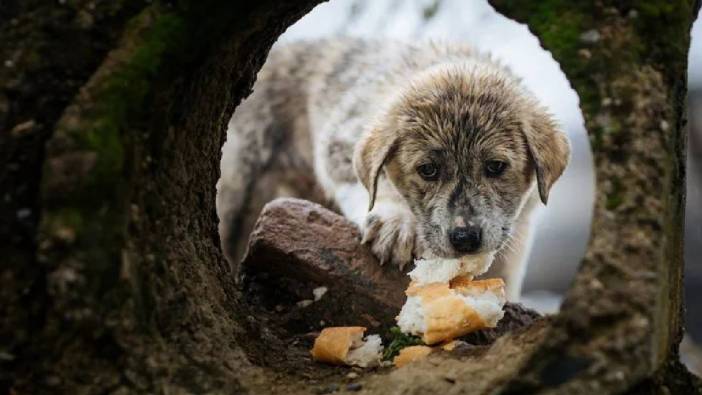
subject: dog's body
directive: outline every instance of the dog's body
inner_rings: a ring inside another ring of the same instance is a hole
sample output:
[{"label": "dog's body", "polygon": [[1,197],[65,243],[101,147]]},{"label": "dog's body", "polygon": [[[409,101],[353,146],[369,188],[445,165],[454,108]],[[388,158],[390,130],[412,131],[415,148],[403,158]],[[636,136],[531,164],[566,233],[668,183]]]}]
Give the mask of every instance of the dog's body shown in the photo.
[{"label": "dog's body", "polygon": [[[493,273],[506,279],[509,299],[518,300],[530,241],[530,216],[540,197],[545,203],[550,187],[561,174],[570,156],[568,142],[547,113],[508,71],[485,56],[461,46],[418,45],[351,39],[340,39],[290,44],[273,49],[259,76],[252,95],[236,110],[223,151],[222,170],[217,203],[224,249],[230,259],[237,260],[243,251],[239,238],[253,223],[242,218],[244,212],[257,211],[262,202],[277,195],[305,195],[300,177],[310,173],[325,198],[362,229],[363,237],[381,262],[393,262],[401,267],[415,256],[456,257],[467,254],[498,254]],[[285,181],[294,189],[274,190],[270,184]],[[266,195],[244,201],[245,191],[256,191]]]}]

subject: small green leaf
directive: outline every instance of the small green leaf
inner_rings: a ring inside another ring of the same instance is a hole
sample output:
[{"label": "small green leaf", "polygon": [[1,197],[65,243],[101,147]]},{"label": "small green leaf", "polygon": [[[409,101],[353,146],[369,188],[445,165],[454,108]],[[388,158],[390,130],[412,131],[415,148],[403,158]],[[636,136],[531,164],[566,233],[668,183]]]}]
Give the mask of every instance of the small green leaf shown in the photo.
[{"label": "small green leaf", "polygon": [[390,360],[394,358],[403,348],[415,345],[424,345],[423,341],[419,337],[402,333],[399,327],[390,328],[389,338],[392,339],[388,345],[385,349],[383,353],[383,360]]}]

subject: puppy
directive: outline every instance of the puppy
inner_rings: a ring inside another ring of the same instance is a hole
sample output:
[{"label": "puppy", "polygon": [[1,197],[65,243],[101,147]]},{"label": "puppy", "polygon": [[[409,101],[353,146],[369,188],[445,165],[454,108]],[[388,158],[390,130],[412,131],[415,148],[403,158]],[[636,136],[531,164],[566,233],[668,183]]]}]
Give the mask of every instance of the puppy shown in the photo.
[{"label": "puppy", "polygon": [[[253,223],[242,219],[243,213],[257,212],[264,200],[281,195],[308,197],[299,187],[306,184],[291,174],[311,177],[327,202],[360,227],[365,242],[382,263],[391,263],[401,268],[418,256],[453,258],[474,254],[496,255],[493,273],[506,279],[508,299],[515,301],[519,298],[531,238],[530,219],[535,207],[548,199],[550,189],[563,172],[570,158],[569,142],[550,115],[505,67],[466,46],[451,44],[420,44],[354,39],[335,39],[275,46],[258,77],[253,94],[235,111],[223,149],[222,170],[217,204],[224,250],[231,261],[236,262],[244,250],[241,241]],[[268,187],[263,196],[252,197],[265,178]],[[274,182],[293,185],[284,191],[270,185]]]}]

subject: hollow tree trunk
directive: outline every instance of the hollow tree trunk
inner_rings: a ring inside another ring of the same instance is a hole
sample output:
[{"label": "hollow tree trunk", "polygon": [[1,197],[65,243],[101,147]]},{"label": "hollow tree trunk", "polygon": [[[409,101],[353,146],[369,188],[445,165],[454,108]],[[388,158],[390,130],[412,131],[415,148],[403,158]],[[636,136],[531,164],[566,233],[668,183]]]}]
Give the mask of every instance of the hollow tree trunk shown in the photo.
[{"label": "hollow tree trunk", "polygon": [[3,388],[12,387],[19,393],[70,393],[202,391],[218,389],[233,393],[257,380],[238,345],[245,319],[237,315],[237,301],[228,267],[219,250],[214,203],[220,153],[226,126],[235,106],[247,95],[272,43],[285,29],[319,1],[280,2],[276,1],[242,2],[204,0],[176,2],[74,2],[18,1],[2,6],[1,59],[12,61],[0,69],[0,103],[2,170],[1,191],[12,196],[3,200],[0,256],[2,260],[0,329]]},{"label": "hollow tree trunk", "polygon": [[548,339],[523,370],[510,389],[532,388],[537,377],[570,391],[592,391],[602,386],[621,392],[638,381],[642,389],[650,385],[673,386],[665,376],[679,371],[677,349],[682,336],[682,287],[686,137],[684,133],[687,80],[686,76],[690,29],[700,6],[700,1],[596,2],[521,2],[494,0],[490,3],[508,16],[527,24],[559,63],[579,96],[593,151],[596,174],[596,200],[591,239],[586,256]]},{"label": "hollow tree trunk", "polygon": [[[246,96],[271,44],[285,29],[320,0],[285,2],[266,0],[251,3],[210,0],[170,2],[52,2],[15,0],[0,8],[0,152],[0,260],[0,374],[1,392],[10,387],[18,393],[193,392],[268,393],[271,379],[290,392],[308,392],[303,380],[278,375],[272,367],[257,366],[248,361],[256,331],[265,331],[242,303],[218,244],[214,190],[226,125],[236,105]],[[626,391],[694,390],[695,382],[677,363],[677,344],[680,338],[682,211],[684,198],[683,113],[689,28],[700,3],[653,1],[636,4],[492,0],[497,9],[528,24],[563,67],[578,93],[592,139],[598,178],[597,204],[590,249],[559,317],[521,333],[507,335],[485,354],[463,361],[445,358],[440,365],[421,364],[364,380],[368,393],[505,392],[620,393]]]}]

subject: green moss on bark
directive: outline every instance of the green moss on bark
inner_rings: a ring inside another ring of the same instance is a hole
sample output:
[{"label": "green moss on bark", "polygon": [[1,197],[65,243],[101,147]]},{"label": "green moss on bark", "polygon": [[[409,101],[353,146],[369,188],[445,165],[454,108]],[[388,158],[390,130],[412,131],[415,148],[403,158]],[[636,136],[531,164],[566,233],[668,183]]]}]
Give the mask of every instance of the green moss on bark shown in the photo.
[{"label": "green moss on bark", "polygon": [[[172,387],[187,392],[205,392],[204,388],[238,388],[237,367],[247,365],[234,337],[241,329],[235,318],[235,290],[217,246],[214,188],[225,127],[234,107],[248,93],[267,50],[283,29],[317,2],[281,3],[269,0],[259,3],[202,0],[171,3],[155,2],[127,24],[119,42],[62,115],[47,146],[41,190],[40,260],[42,276],[36,283],[47,290],[40,317],[43,322],[19,359],[22,373],[16,387],[23,392],[105,392],[118,388],[148,392],[169,392]],[[195,370],[198,374],[184,374],[181,369]],[[39,361],[32,360],[32,355],[45,356]]]},{"label": "green moss on bark", "polygon": [[[122,40],[121,48],[113,52],[61,119],[47,150],[48,161],[44,171],[43,197],[45,204],[42,223],[42,257],[53,268],[67,262],[83,280],[85,286],[93,291],[86,293],[99,298],[103,291],[110,289],[118,282],[125,234],[128,221],[129,192],[134,156],[130,144],[139,125],[135,120],[142,119],[149,110],[146,106],[152,83],[162,69],[167,51],[175,51],[183,36],[183,23],[179,17],[166,13],[155,6],[141,13],[131,21]],[[70,248],[55,248],[65,234],[70,234]],[[54,181],[62,178],[67,180],[61,184]]]},{"label": "green moss on bark", "polygon": [[[680,333],[682,204],[684,193],[684,148],[682,126],[689,30],[700,2],[690,1],[627,1],[573,2],[550,0],[535,3],[507,0],[491,0],[498,10],[528,25],[559,63],[578,94],[592,145],[596,170],[597,190],[592,239],[586,257],[565,301],[553,331],[561,336],[549,336],[549,344],[532,357],[535,362],[553,360],[552,366],[558,365],[558,351],[567,350],[568,357],[580,358],[620,372],[621,381],[588,370],[559,388],[565,392],[589,386],[606,386],[612,391],[626,382],[652,376],[663,364],[675,358]],[[617,317],[617,324],[598,325],[599,317]],[[617,364],[624,355],[641,361],[636,365]],[[523,371],[539,376],[539,367],[529,367]],[[650,279],[632,273],[650,273]]]},{"label": "green moss on bark", "polygon": [[[686,58],[689,42],[683,37],[689,37],[690,16],[694,13],[693,2],[688,0],[665,2],[654,0],[631,2],[610,1],[597,4],[592,2],[575,2],[564,0],[548,0],[537,2],[526,2],[515,0],[492,0],[493,4],[500,10],[508,10],[510,16],[528,25],[567,73],[569,80],[578,93],[584,114],[591,119],[601,110],[602,105],[614,92],[601,89],[603,80],[597,77],[603,74],[612,75],[629,71],[638,64],[666,64],[666,77],[671,86],[675,86],[680,82],[678,77],[686,66]],[[599,148],[601,141],[601,134],[617,128],[603,128],[595,126],[591,129],[591,142]],[[616,20],[617,24],[609,24],[606,31],[596,29],[602,22]],[[599,45],[601,38],[610,42],[606,47]],[[594,36],[588,40],[588,33]]]}]

